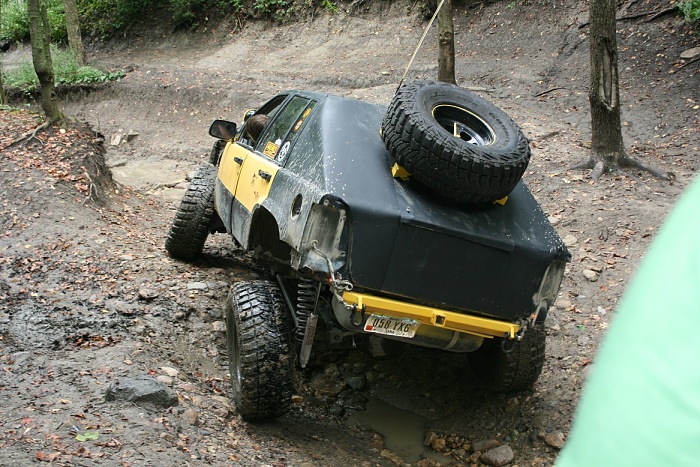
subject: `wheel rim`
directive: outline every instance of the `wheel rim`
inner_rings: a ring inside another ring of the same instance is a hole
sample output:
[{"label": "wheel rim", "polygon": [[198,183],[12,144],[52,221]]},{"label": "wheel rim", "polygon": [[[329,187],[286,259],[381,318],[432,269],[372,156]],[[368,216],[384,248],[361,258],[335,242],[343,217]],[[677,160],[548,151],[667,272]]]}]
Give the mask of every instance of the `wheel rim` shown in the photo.
[{"label": "wheel rim", "polygon": [[496,142],[496,136],[494,131],[489,125],[476,115],[464,108],[453,105],[439,105],[434,107],[432,112],[434,118],[439,125],[455,137],[461,139],[467,143],[482,146],[490,145]]}]

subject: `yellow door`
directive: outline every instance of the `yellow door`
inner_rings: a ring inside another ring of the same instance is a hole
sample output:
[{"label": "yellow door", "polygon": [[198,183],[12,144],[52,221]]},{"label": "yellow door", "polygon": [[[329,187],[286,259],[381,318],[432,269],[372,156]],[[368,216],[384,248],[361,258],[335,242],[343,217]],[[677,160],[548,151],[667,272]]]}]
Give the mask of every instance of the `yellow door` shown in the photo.
[{"label": "yellow door", "polygon": [[237,186],[243,165],[246,159],[251,152],[239,144],[233,143],[226,146],[220,162],[218,173],[218,177],[233,197],[235,195]]},{"label": "yellow door", "polygon": [[255,153],[249,153],[243,165],[235,192],[235,198],[251,213],[255,206],[262,203],[266,199],[268,195],[276,174],[279,169],[279,165],[273,160],[268,157]]}]

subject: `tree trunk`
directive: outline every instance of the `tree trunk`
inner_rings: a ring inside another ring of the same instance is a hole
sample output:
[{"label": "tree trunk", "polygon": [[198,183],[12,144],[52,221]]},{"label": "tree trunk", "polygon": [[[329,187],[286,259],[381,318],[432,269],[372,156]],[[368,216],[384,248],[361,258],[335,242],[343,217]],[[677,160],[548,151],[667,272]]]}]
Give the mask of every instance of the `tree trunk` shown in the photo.
[{"label": "tree trunk", "polygon": [[438,68],[438,80],[454,84],[456,83],[455,74],[455,56],[454,33],[453,11],[452,0],[444,0],[442,7],[438,14],[437,23],[439,47]]},{"label": "tree trunk", "polygon": [[64,5],[67,33],[69,46],[75,57],[79,66],[85,66],[86,62],[86,56],[82,41],[78,12],[76,2],[76,0],[63,0]]},{"label": "tree trunk", "polygon": [[54,75],[50,49],[50,44],[49,25],[47,13],[46,0],[28,0],[28,12],[30,27],[30,37],[32,49],[32,56],[35,70],[39,80],[41,93],[42,107],[49,123],[55,122],[63,117],[58,106],[54,82]]},{"label": "tree trunk", "polygon": [[615,0],[590,0],[590,49],[591,81],[589,93],[589,100],[591,108],[592,140],[591,144],[594,158],[606,165],[617,165],[625,153],[621,127],[621,109],[619,95],[618,61],[616,35]]},{"label": "tree trunk", "polygon": [[[2,63],[0,59],[0,105],[5,105],[6,103],[6,99],[2,82]],[[0,0],[0,18],[2,18],[2,12],[1,14],[2,6],[2,1]]]}]

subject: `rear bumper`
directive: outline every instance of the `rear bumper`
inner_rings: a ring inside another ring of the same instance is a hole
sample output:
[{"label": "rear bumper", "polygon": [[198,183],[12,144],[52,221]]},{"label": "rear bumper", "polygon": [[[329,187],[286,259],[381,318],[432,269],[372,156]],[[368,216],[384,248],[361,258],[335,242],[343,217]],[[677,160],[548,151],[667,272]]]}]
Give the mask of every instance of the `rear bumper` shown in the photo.
[{"label": "rear bumper", "polygon": [[372,314],[377,314],[385,316],[414,319],[424,325],[440,328],[447,330],[461,332],[487,338],[502,337],[514,339],[521,326],[517,324],[493,319],[458,313],[422,305],[413,304],[367,294],[345,291],[342,298],[346,304],[360,311],[364,311],[365,315]]}]

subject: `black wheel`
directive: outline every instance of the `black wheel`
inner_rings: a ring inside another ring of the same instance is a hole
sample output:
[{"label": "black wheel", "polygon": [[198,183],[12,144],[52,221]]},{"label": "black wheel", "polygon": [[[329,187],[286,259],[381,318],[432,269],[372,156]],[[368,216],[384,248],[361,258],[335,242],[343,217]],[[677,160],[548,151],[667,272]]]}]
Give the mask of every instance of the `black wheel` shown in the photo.
[{"label": "black wheel", "polygon": [[187,261],[196,259],[202,252],[204,245],[216,216],[214,205],[214,191],[216,172],[216,166],[205,164],[198,168],[181,202],[165,242],[165,248],[169,255],[174,258]]},{"label": "black wheel", "polygon": [[490,389],[496,392],[515,392],[530,389],[540,375],[544,363],[546,332],[543,324],[538,323],[527,330],[520,342],[514,343],[506,342],[505,346],[509,353],[504,353],[502,346],[502,339],[485,339],[481,347],[477,350],[468,354],[469,361],[474,372]]},{"label": "black wheel", "polygon": [[213,145],[210,153],[209,162],[211,164],[214,166],[218,166],[223,150],[226,145],[226,140],[217,140]]},{"label": "black wheel", "polygon": [[240,282],[234,285],[227,303],[227,336],[228,356],[233,390],[234,402],[238,411],[245,420],[254,421],[269,419],[281,416],[288,412],[290,406],[292,393],[292,361],[284,301],[279,287],[271,281],[256,281]]},{"label": "black wheel", "polygon": [[502,198],[512,191],[523,175],[529,162],[530,152],[528,141],[520,129],[505,113],[492,104],[467,90],[451,84],[428,81],[415,81],[400,87],[389,106],[382,125],[382,136],[391,157],[411,174],[412,178],[446,198],[461,203],[488,203]]}]

